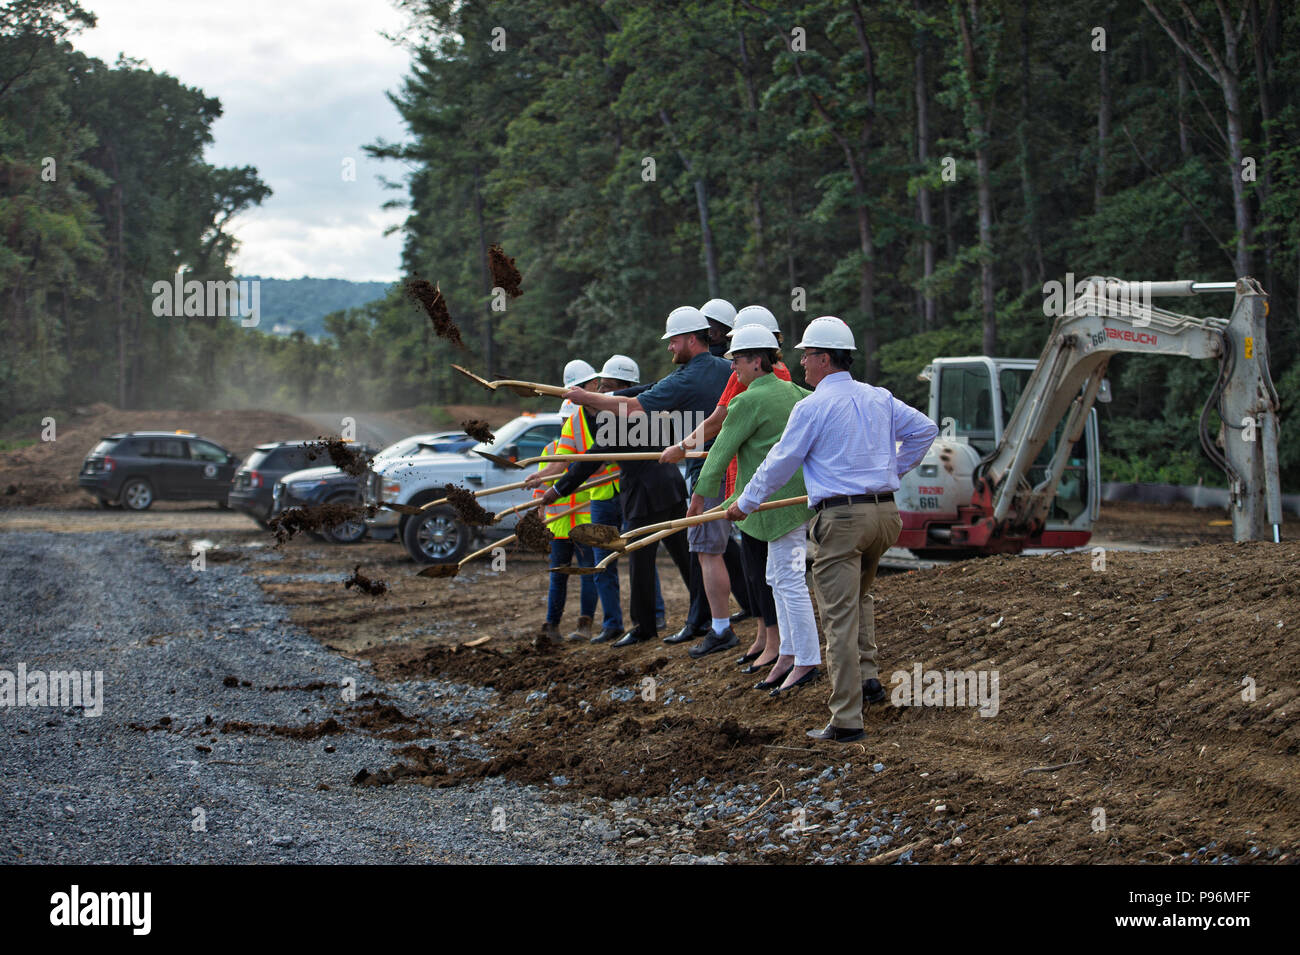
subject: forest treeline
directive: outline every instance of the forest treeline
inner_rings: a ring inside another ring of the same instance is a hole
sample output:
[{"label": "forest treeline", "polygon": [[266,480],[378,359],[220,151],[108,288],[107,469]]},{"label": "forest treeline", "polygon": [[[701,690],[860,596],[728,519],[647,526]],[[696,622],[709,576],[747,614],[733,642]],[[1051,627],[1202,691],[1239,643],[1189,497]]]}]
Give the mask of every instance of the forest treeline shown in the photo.
[{"label": "forest treeline", "polygon": [[[40,44],[6,21],[0,40],[42,52],[25,78],[0,77],[0,217],[0,315],[17,350],[4,360],[5,399],[149,401],[159,394],[207,405],[256,394],[303,406],[345,394],[360,408],[485,399],[448,367],[453,361],[504,376],[556,381],[566,360],[630,353],[651,377],[669,370],[659,336],[668,310],[716,296],[772,308],[790,337],[815,315],[837,314],[852,325],[866,361],[856,372],[924,406],[918,371],[932,356],[980,353],[1036,357],[1052,324],[1043,312],[1044,283],[1095,274],[1147,279],[1257,277],[1271,296],[1269,349],[1283,408],[1284,485],[1300,489],[1300,452],[1285,439],[1300,384],[1300,121],[1294,91],[1300,87],[1300,7],[1273,0],[852,0],[707,2],[402,0],[411,22],[411,71],[392,97],[409,130],[401,143],[372,142],[370,153],[391,160],[395,203],[407,206],[403,271],[438,282],[469,346],[466,353],[439,339],[397,285],[385,299],[328,317],[329,341],[277,340],[233,323],[159,322],[147,313],[147,269],[184,263],[224,276],[228,217],[266,195],[253,170],[205,170],[195,151],[178,164],[130,151],[118,119],[143,139],[156,96],[189,97],[191,144],[199,150],[217,104],[165,77],[84,59],[49,29]],[[1119,356],[1110,366],[1114,401],[1100,408],[1108,480],[1219,480],[1197,445],[1196,422],[1217,370],[1203,362]],[[85,131],[56,212],[38,169],[65,127]],[[486,250],[496,242],[518,261],[525,294],[496,311]],[[23,218],[23,229],[58,233],[58,257],[14,242],[15,200],[25,199],[52,221]],[[1230,297],[1165,302],[1193,314],[1227,314]],[[173,187],[133,190],[151,160]],[[68,8],[75,4],[35,1],[5,7]],[[104,147],[115,134],[117,176]],[[26,109],[37,95],[55,109]]]}]

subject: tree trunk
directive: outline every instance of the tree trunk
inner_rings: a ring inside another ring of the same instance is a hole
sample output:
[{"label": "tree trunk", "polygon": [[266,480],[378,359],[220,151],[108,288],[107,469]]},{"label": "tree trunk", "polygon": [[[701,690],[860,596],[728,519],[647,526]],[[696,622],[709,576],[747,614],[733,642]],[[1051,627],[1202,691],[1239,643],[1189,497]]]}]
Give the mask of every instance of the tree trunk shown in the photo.
[{"label": "tree trunk", "polygon": [[[1187,72],[1186,58],[1181,50],[1176,50],[1178,74],[1178,127],[1180,156],[1183,164],[1189,162],[1193,155],[1190,143],[1190,127],[1187,115],[1187,98],[1189,93],[1190,81]],[[1183,215],[1182,242],[1182,255],[1190,256],[1194,241],[1192,215],[1184,208]]]},{"label": "tree trunk", "polygon": [[[1022,194],[1024,204],[1027,247],[1035,262],[1038,287],[1046,283],[1046,272],[1038,211],[1037,195],[1032,176],[1032,159],[1029,132],[1032,120],[1030,55],[1030,0],[1022,0],[1021,47],[1021,116],[1017,132]],[[1024,292],[1033,287],[1031,278],[1024,278]]]},{"label": "tree trunk", "polygon": [[[1099,60],[1099,94],[1097,136],[1097,155],[1094,197],[1094,212],[1099,212],[1105,192],[1107,145],[1110,132],[1112,109],[1112,99],[1109,78],[1109,53],[1105,50],[1098,52]],[[1104,20],[1103,28],[1107,37],[1111,32],[1111,23],[1108,15]]]},{"label": "tree trunk", "polygon": [[489,261],[489,248],[486,231],[480,167],[476,164],[474,168],[474,205],[480,249],[480,261],[485,299],[485,309],[483,323],[483,343],[485,367],[490,374],[495,374],[495,360],[492,321],[492,282]]},{"label": "tree trunk", "polygon": [[978,15],[978,0],[970,0],[969,10],[961,4],[957,5],[971,109],[968,110],[968,124],[975,145],[977,185],[978,226],[980,249],[980,285],[983,320],[982,348],[985,355],[995,355],[997,339],[992,229],[992,206],[988,144],[990,132],[989,107],[981,98],[978,89],[981,83],[976,67],[972,22]]},{"label": "tree trunk", "polygon": [[[922,269],[923,281],[922,304],[922,329],[935,330],[937,313],[936,302],[929,284],[934,273],[935,253],[933,234],[933,218],[930,190],[925,184],[918,189],[918,211],[922,233]],[[917,30],[915,37],[916,50],[915,59],[915,92],[917,127],[917,161],[924,174],[929,162],[929,137],[928,94],[926,76],[926,35],[924,30]],[[916,10],[922,12],[922,0],[916,0]]]},{"label": "tree trunk", "polygon": [[[759,274],[759,290],[766,293],[768,289],[767,260],[765,234],[765,216],[761,184],[755,179],[751,185],[751,202],[753,209],[752,217],[754,234],[756,266]],[[747,107],[752,132],[758,144],[761,133],[759,118],[759,102],[744,30],[739,32],[739,49]]]},{"label": "tree trunk", "polygon": [[[1271,78],[1263,19],[1260,15],[1259,0],[1249,0],[1257,89],[1260,108],[1261,127],[1265,156],[1272,156],[1272,134],[1269,123],[1272,117],[1270,84]],[[1271,230],[1260,233],[1262,254],[1264,259],[1264,287],[1266,292],[1272,293],[1275,284],[1274,265],[1274,238]],[[1267,159],[1260,163],[1259,180],[1256,192],[1259,208],[1264,209],[1272,192],[1271,161]],[[1277,5],[1271,4],[1270,13],[1275,11]]]},{"label": "tree trunk", "polygon": [[701,239],[705,262],[706,276],[710,297],[720,297],[717,258],[710,221],[707,186],[701,177],[695,176],[692,164],[677,141],[669,115],[665,109],[660,109],[660,117],[688,174],[692,175],[701,229]]}]

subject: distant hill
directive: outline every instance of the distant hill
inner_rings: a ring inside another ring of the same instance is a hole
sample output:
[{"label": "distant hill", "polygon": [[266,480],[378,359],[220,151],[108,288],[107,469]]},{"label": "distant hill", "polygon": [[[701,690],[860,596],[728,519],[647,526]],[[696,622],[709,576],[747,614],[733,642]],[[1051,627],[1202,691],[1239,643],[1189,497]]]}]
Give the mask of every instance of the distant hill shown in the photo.
[{"label": "distant hill", "polygon": [[359,306],[384,297],[391,283],[379,282],[359,282],[340,279],[303,277],[295,279],[262,278],[255,275],[237,277],[241,280],[260,280],[260,308],[261,318],[258,329],[267,333],[286,334],[299,329],[315,340],[327,335],[322,320],[330,313]]}]

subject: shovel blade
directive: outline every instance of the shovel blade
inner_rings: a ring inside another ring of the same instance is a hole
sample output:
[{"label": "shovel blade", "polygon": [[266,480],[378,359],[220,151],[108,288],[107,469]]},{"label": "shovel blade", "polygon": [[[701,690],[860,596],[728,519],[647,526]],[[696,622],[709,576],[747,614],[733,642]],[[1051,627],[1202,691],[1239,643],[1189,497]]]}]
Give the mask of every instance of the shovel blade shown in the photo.
[{"label": "shovel blade", "polygon": [[507,458],[477,449],[476,453],[500,467],[523,470],[523,466]]},{"label": "shovel blade", "polygon": [[421,508],[415,506],[390,502],[383,502],[380,506],[394,511],[398,513],[417,516],[423,513]]},{"label": "shovel blade", "polygon": [[575,526],[570,533],[571,539],[584,546],[595,546],[607,550],[622,550],[625,543],[622,539],[618,528],[609,525],[589,523]]},{"label": "shovel blade", "polygon": [[418,576],[430,578],[446,578],[455,577],[458,573],[460,568],[460,564],[434,564],[426,567],[417,573]]}]

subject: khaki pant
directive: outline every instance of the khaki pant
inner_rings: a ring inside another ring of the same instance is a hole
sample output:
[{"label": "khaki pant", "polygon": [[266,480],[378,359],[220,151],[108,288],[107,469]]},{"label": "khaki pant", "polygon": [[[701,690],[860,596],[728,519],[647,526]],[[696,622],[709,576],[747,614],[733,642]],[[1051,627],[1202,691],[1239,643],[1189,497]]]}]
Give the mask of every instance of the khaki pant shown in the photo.
[{"label": "khaki pant", "polygon": [[828,670],[833,689],[830,701],[831,723],[840,728],[859,729],[863,726],[861,682],[878,677],[877,646],[875,641],[873,599],[870,592],[882,554],[898,540],[902,525],[895,503],[863,503],[823,509],[810,521],[810,536],[817,545],[811,572],[826,636]]}]

